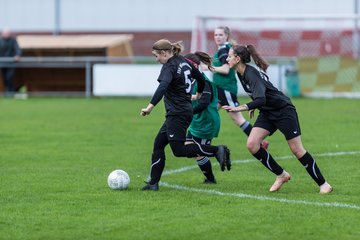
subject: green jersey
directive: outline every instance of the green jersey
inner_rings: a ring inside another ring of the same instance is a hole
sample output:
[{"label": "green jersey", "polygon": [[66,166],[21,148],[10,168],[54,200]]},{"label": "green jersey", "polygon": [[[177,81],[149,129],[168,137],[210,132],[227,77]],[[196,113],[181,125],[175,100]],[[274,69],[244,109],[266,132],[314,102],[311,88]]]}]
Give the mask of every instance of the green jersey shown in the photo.
[{"label": "green jersey", "polygon": [[[220,129],[220,118],[217,107],[218,101],[217,90],[215,86],[210,82],[208,78],[204,75],[206,82],[204,90],[200,99],[198,100],[192,101],[193,107],[194,109],[201,104],[201,98],[208,99],[210,102],[205,109],[198,113],[194,114],[193,119],[190,125],[189,130],[192,135],[199,138],[207,139],[211,140],[215,137],[217,137]],[[195,82],[193,86],[192,93],[195,94],[197,89],[197,83]],[[207,94],[211,94],[210,96]]]},{"label": "green jersey", "polygon": [[[237,80],[235,72],[235,70],[231,69],[230,70],[228,74],[213,73],[213,83],[217,86],[225,90],[226,90],[235,95],[237,95],[238,89],[237,84]],[[215,67],[219,67],[223,65],[224,64],[228,64],[226,60],[228,56],[229,49],[232,47],[230,43],[225,43],[225,44],[219,47],[218,51],[214,54],[213,59],[212,65]]]}]

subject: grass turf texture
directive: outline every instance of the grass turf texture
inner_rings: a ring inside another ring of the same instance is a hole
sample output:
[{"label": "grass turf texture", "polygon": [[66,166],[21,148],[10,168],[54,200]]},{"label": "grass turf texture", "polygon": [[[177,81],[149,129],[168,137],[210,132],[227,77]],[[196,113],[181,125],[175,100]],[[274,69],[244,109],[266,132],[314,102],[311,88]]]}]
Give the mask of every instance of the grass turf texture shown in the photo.
[{"label": "grass turf texture", "polygon": [[[214,140],[214,144],[226,143],[231,150],[234,166],[230,172],[220,172],[216,159],[211,159],[218,184],[209,186],[202,184],[203,176],[192,159],[175,158],[167,147],[166,171],[194,166],[191,170],[162,176],[162,181],[169,186],[161,186],[159,192],[143,192],[139,190],[148,176],[153,140],[164,118],[163,104],[159,104],[149,117],[139,117],[140,109],[146,106],[149,99],[135,98],[91,99],[52,99],[37,98],[25,100],[1,99],[0,104],[1,113],[0,124],[0,239],[360,239],[360,172],[359,121],[360,115],[359,100],[341,99],[293,99],[297,107],[303,134],[302,138],[306,149],[314,155],[324,175],[334,188],[334,193],[325,196],[317,194],[319,190],[301,165],[294,157],[277,161],[294,177],[277,193],[269,193],[268,189],[276,178],[249,154],[245,146],[245,137],[241,130],[236,128],[226,113],[222,111],[222,125],[219,138]],[[107,176],[113,169],[123,169],[129,173],[131,180],[130,188],[125,191],[115,191],[107,188]],[[291,155],[283,136],[278,132],[269,138],[271,154],[276,158]],[[358,153],[335,156],[322,156],[318,154],[354,151]],[[348,204],[352,207],[325,206],[326,202]],[[176,185],[185,189],[175,189]],[[252,160],[247,163],[239,160]],[[240,99],[243,103],[248,99]]]}]

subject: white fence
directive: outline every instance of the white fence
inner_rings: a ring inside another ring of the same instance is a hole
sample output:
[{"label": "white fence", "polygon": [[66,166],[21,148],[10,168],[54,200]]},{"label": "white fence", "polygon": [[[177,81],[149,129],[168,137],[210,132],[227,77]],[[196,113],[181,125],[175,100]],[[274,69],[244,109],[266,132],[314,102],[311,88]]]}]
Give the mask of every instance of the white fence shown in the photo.
[{"label": "white fence", "polygon": [[[85,88],[83,92],[62,92],[58,91],[50,92],[32,92],[28,95],[39,96],[59,96],[74,95],[90,97],[95,96],[151,96],[158,85],[157,79],[161,69],[161,64],[120,64],[130,60],[130,58],[124,57],[23,57],[20,62],[11,64],[12,58],[0,58],[0,67],[14,66],[18,68],[82,68],[85,73],[85,77],[84,82]],[[288,61],[284,61],[278,64],[270,66],[268,73],[273,84],[281,90],[286,92],[286,84],[285,71],[289,66]],[[131,61],[153,61],[153,57],[131,57]],[[239,95],[246,95],[239,84]],[[211,73],[205,72],[211,78]]]}]

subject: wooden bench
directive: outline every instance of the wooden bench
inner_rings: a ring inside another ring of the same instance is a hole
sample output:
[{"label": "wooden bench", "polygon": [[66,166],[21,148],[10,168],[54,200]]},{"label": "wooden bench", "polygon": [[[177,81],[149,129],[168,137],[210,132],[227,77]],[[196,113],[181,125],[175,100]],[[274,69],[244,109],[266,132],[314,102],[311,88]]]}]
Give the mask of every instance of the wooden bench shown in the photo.
[{"label": "wooden bench", "polygon": [[41,60],[42,57],[46,58],[53,57],[75,57],[104,57],[132,57],[133,53],[131,43],[134,35],[126,34],[113,34],[109,35],[62,35],[58,36],[48,35],[20,35],[16,37],[23,53],[22,55],[24,62],[20,62],[15,74],[14,81],[16,87],[25,86],[28,92],[59,92],[63,91],[70,92],[85,92],[85,80],[86,76],[85,67],[85,61],[73,60],[78,64],[72,64],[72,60],[58,62],[51,66],[47,66],[45,61],[43,65],[37,61],[34,65],[25,60],[28,57],[36,58]]}]

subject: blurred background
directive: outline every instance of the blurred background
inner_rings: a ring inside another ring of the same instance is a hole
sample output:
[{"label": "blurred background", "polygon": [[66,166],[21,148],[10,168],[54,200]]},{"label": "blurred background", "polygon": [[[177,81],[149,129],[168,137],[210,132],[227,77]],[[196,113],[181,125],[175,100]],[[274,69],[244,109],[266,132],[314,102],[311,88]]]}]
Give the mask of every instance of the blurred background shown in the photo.
[{"label": "blurred background", "polygon": [[[0,29],[9,28],[17,39],[22,52],[21,61],[15,62],[6,57],[0,57],[0,68],[16,66],[14,81],[17,93],[33,96],[39,95],[114,96],[147,96],[152,94],[157,84],[156,80],[161,66],[155,63],[151,51],[152,44],[159,39],[166,38],[173,42],[182,40],[185,47],[184,53],[199,50],[205,51],[212,55],[217,48],[213,40],[214,28],[222,25],[230,27],[232,39],[241,44],[254,44],[258,49],[272,64],[269,70],[270,78],[277,87],[292,97],[360,97],[359,38],[359,0],[330,1],[326,0],[304,0],[300,1],[290,0],[255,1],[231,0],[224,2],[210,0],[206,1],[130,0],[0,0]],[[5,86],[0,86],[2,93]],[[239,95],[245,94],[239,90]]]}]

